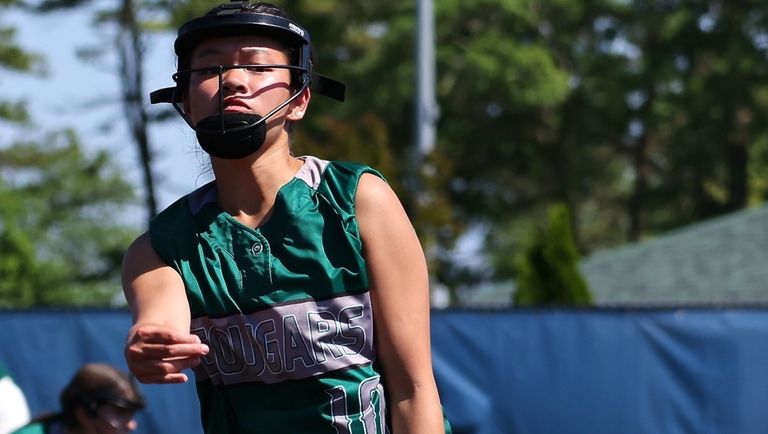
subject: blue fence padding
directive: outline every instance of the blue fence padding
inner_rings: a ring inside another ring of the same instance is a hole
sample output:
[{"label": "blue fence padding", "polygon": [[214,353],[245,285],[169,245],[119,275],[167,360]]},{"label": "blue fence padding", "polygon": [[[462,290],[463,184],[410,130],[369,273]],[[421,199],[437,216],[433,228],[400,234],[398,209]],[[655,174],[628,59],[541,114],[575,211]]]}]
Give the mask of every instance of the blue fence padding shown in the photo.
[{"label": "blue fence padding", "polygon": [[[108,363],[127,371],[127,366],[123,356],[123,347],[131,322],[130,313],[123,311],[1,311],[0,317],[0,363],[5,364],[25,394],[33,416],[42,413],[59,411],[58,394],[79,367],[88,362],[101,362]],[[147,410],[139,414],[137,433],[152,434],[201,434],[198,403],[193,383],[179,385],[138,385],[147,400]]]},{"label": "blue fence padding", "polygon": [[755,434],[768,432],[768,310],[670,310],[453,312],[437,314],[432,317],[433,358],[443,403],[457,434],[490,434],[506,433],[673,434]]},{"label": "blue fence padding", "polygon": [[[432,337],[434,368],[445,410],[457,434],[569,434],[679,434],[762,434],[768,431],[768,309],[661,309],[653,310],[564,310],[446,311],[432,313]],[[126,370],[122,349],[131,316],[123,311],[1,311],[0,316],[0,361],[6,365],[27,395],[33,414],[58,409],[58,393],[75,370],[85,362],[108,362]],[[193,384],[158,386],[140,385],[149,405],[139,420],[139,434],[200,434],[197,402]]]}]

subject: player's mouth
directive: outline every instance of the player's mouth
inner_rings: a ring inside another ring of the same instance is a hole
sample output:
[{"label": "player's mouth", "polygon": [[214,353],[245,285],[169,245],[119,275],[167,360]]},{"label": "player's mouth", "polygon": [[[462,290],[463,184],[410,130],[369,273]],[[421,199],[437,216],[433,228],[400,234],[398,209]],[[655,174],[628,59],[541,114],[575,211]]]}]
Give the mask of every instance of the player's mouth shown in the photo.
[{"label": "player's mouth", "polygon": [[244,112],[251,111],[251,108],[243,101],[239,99],[235,98],[228,98],[223,101],[223,110],[226,112]]}]

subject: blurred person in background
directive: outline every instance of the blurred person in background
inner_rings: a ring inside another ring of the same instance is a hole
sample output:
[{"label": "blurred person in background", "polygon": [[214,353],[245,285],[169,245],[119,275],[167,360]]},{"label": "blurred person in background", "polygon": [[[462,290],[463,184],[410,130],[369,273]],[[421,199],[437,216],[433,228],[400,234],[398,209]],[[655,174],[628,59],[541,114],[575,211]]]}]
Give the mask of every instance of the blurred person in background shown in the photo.
[{"label": "blurred person in background", "polygon": [[144,399],[128,374],[107,364],[95,363],[84,365],[74,376],[60,394],[61,412],[35,418],[29,424],[14,432],[14,434],[117,434],[133,432],[137,429],[136,412],[144,408]]}]

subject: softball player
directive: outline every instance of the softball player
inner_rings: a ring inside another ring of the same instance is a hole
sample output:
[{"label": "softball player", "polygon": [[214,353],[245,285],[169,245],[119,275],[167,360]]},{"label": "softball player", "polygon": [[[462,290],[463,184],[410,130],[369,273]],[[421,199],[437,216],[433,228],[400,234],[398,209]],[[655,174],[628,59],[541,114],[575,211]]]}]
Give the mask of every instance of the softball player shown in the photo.
[{"label": "softball player", "polygon": [[442,411],[431,365],[427,268],[419,241],[396,195],[376,171],[364,165],[324,160],[314,156],[295,157],[290,148],[292,125],[304,118],[313,92],[343,101],[344,85],[313,70],[310,34],[276,7],[265,3],[236,2],[222,5],[180,27],[175,44],[179,70],[174,74],[175,86],[153,92],[151,101],[171,103],[196,134],[200,145],[210,155],[215,180],[176,201],[151,221],[149,231],[133,242],[124,259],[123,286],[135,319],[124,351],[131,370],[142,383],[174,383],[186,381],[185,368],[194,368],[204,431],[209,434],[240,433],[408,433],[425,434],[450,432]]}]

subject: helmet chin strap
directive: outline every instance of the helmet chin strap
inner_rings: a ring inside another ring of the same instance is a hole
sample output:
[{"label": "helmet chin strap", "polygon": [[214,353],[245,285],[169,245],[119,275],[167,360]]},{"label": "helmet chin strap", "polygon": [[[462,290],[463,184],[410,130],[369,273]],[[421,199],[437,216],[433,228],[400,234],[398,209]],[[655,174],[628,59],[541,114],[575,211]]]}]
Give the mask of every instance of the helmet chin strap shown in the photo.
[{"label": "helmet chin strap", "polygon": [[219,80],[219,112],[215,115],[204,118],[194,125],[178,104],[174,103],[174,107],[191,128],[195,131],[198,141],[205,152],[214,157],[224,159],[240,159],[257,152],[264,144],[266,137],[266,122],[273,116],[300,96],[309,86],[309,80],[306,78],[301,88],[294,94],[264,116],[246,113],[225,113],[223,109],[223,95],[220,71]]}]

